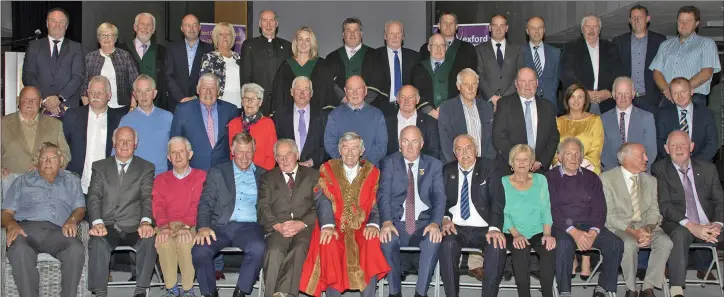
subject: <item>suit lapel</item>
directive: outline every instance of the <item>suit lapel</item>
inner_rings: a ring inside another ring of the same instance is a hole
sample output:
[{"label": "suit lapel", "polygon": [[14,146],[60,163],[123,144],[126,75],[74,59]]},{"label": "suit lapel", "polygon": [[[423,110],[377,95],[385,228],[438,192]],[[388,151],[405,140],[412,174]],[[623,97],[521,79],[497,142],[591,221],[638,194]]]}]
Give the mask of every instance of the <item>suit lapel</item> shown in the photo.
[{"label": "suit lapel", "polygon": [[470,189],[470,196],[469,198],[473,204],[472,206],[474,207],[476,206],[481,207],[485,204],[479,200],[482,196],[480,192],[481,190],[481,185],[484,181],[484,177],[479,174],[482,163],[480,159],[477,159],[472,172],[468,173],[472,175],[471,180],[471,184],[469,185]]},{"label": "suit lapel", "polygon": [[423,193],[426,193],[423,188],[423,181],[427,178],[426,174],[428,170],[427,169],[427,162],[425,162],[422,156],[422,154],[419,158],[417,177],[417,181],[416,182],[419,195],[420,193],[420,198],[423,202],[424,203],[429,206],[430,202],[423,198],[428,198],[428,195],[423,195]]},{"label": "suit lapel", "polygon": [[[588,46],[584,38],[581,36],[579,43],[579,52],[583,57],[583,65],[578,66],[582,68],[589,73],[587,79],[590,79],[592,86],[594,81],[594,75],[591,57],[588,50]],[[599,53],[599,62],[600,62],[600,58],[603,54],[603,51],[601,49],[601,44],[600,40],[598,45]],[[603,64],[599,63],[599,73],[602,65]]]},{"label": "suit lapel", "polygon": [[[235,183],[234,170],[233,166],[236,166],[234,162],[232,161],[226,165],[221,168],[222,172],[222,175],[226,184],[232,195],[235,195],[236,191]],[[235,196],[230,196],[230,198],[233,202]]]},{"label": "suit lapel", "polygon": [[[42,136],[46,133],[47,129],[46,127],[47,121],[47,119],[41,114],[38,115],[37,126],[37,131],[35,137],[34,144],[35,142],[35,147],[38,147],[41,143],[40,142],[42,138]],[[30,148],[34,153],[35,149],[36,148]]]},{"label": "suit lapel", "polygon": [[[391,118],[389,126],[387,127],[388,131],[388,143],[392,144],[396,144],[394,146],[395,148],[396,146],[399,151],[399,136],[397,132],[398,121],[397,114],[396,112],[396,114],[390,117]],[[419,116],[418,119],[419,121]]]},{"label": "suit lapel", "polygon": [[[623,42],[622,53],[625,53],[619,58],[621,58],[622,64],[620,65],[631,65],[631,33],[627,33],[624,38]],[[631,67],[623,67],[628,69],[624,69],[624,73],[625,73],[630,76],[631,74]],[[651,41],[650,37],[647,42],[648,43],[652,42]],[[656,50],[651,50],[654,52],[654,56],[656,54]],[[649,49],[647,49],[647,57],[649,53]]]},{"label": "suit lapel", "polygon": [[[464,109],[462,99],[460,95],[452,100],[456,100],[456,103],[451,106],[454,108],[452,114],[463,116],[461,121],[460,117],[452,118],[455,123],[455,132],[457,135],[462,134],[468,134],[467,127],[464,117]],[[481,125],[482,127],[482,122]]]},{"label": "suit lapel", "polygon": [[[506,46],[504,55],[504,59],[503,70],[507,67],[512,63],[514,63],[514,60],[517,60],[517,57],[514,56],[518,54],[517,52],[518,48],[516,47],[514,48],[510,43],[506,41]],[[502,68],[501,71],[502,73]]]},{"label": "suit lapel", "polygon": [[[542,111],[543,111],[543,104],[542,100],[546,100],[539,98],[537,95],[534,100],[536,101],[537,125],[536,133],[535,138],[536,148],[542,148],[544,145],[543,141],[545,141],[545,135],[543,134],[544,130],[547,126],[547,121],[549,120]],[[521,100],[516,100],[519,105]],[[514,98],[517,99],[519,98]],[[522,110],[522,105],[521,108]]]},{"label": "suit lapel", "polygon": [[666,159],[668,163],[666,167],[668,172],[669,181],[670,183],[674,188],[673,194],[674,193],[675,194],[678,192],[682,193],[681,194],[680,198],[681,197],[685,199],[685,194],[683,186],[681,179],[677,170],[674,166],[670,159]]},{"label": "suit lapel", "polygon": [[[12,115],[10,119],[12,119],[8,124],[11,133],[5,133],[11,135],[16,135],[17,139],[23,144],[22,146],[28,154],[32,155],[32,149],[28,145],[24,134],[21,127],[22,123],[20,117],[19,111]],[[41,130],[39,130],[40,126],[38,123],[38,130],[37,134],[39,134]]]},{"label": "suit lapel", "polygon": [[694,179],[695,186],[699,202],[702,206],[703,209],[706,209],[704,203],[704,197],[708,197],[708,193],[706,185],[706,182],[700,173],[701,166],[697,165],[692,159],[690,165]]},{"label": "suit lapel", "polygon": [[[129,185],[134,178],[134,176],[138,173],[138,169],[140,165],[138,163],[138,157],[134,156],[132,160],[129,164],[125,165],[127,166],[124,176],[123,180],[119,184],[119,190],[127,189],[126,188],[126,186]],[[120,179],[120,171],[116,170],[118,178]]]},{"label": "suit lapel", "polygon": [[[188,80],[191,74],[188,69],[188,55],[187,44],[185,39],[182,39],[179,50],[182,52],[183,62],[184,63],[180,63],[186,67],[183,67],[183,69],[186,70],[181,72],[185,74],[185,79]],[[198,44],[195,54],[194,60],[193,62],[191,71],[193,72],[195,70],[196,66],[196,61],[197,57],[201,54],[200,48],[200,44]],[[197,39],[196,43],[200,43],[202,41],[199,39]]]},{"label": "suit lapel", "polygon": [[543,75],[544,77],[548,77],[547,73],[550,73],[555,66],[553,65],[553,61],[552,57],[553,55],[551,47],[544,43],[540,43],[543,47],[544,57],[545,55],[545,61],[543,71]]},{"label": "suit lapel", "polygon": [[[621,197],[623,201],[617,201],[613,204],[624,203],[624,214],[627,216],[631,214],[633,210],[632,209],[632,204],[631,195],[628,189],[626,181],[621,167],[616,167],[616,178],[618,181],[613,184],[614,190],[618,194],[613,197]],[[639,194],[641,193],[639,190]],[[615,205],[611,206],[614,207]],[[638,196],[641,197],[641,195]]]},{"label": "suit lapel", "polygon": [[[81,111],[78,119],[78,125],[83,126],[75,131],[80,134],[81,142],[81,148],[86,148],[87,144],[87,132],[89,117],[90,108],[89,105],[84,105],[86,106],[80,107]],[[84,159],[86,153],[83,149],[83,153]]]},{"label": "suit lapel", "polygon": [[[389,67],[390,63],[388,55],[388,49],[386,46],[382,48],[385,49],[381,52],[383,53],[381,58],[386,66]],[[390,74],[389,70],[385,71],[380,71],[383,73],[384,77],[385,86],[389,86],[391,84],[392,80],[391,74]],[[400,56],[404,59],[404,55]],[[395,90],[390,90],[391,93]]]}]

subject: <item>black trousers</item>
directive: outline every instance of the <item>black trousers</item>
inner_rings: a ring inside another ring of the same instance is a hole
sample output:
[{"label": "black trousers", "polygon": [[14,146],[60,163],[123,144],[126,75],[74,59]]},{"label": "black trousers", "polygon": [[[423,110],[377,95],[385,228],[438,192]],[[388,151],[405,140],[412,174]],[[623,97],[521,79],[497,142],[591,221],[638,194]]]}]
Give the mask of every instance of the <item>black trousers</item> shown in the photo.
[{"label": "black trousers", "polygon": [[528,239],[529,245],[522,249],[516,249],[513,245],[513,236],[509,234],[505,234],[506,238],[507,249],[511,252],[513,271],[519,297],[531,297],[530,288],[529,263],[531,257],[530,252],[532,247],[540,258],[540,279],[543,297],[553,297],[553,285],[555,262],[555,250],[548,251],[542,243],[543,234],[539,233]]},{"label": "black trousers", "polygon": [[484,258],[484,275],[482,283],[482,297],[494,297],[498,295],[499,285],[505,264],[506,249],[502,247],[494,248],[493,245],[488,244],[485,236],[488,231],[488,227],[472,227],[456,226],[457,234],[449,235],[443,237],[442,245],[440,251],[440,267],[444,290],[446,297],[459,297],[459,278],[460,280],[459,264],[462,247],[471,248],[478,248],[483,250]]}]

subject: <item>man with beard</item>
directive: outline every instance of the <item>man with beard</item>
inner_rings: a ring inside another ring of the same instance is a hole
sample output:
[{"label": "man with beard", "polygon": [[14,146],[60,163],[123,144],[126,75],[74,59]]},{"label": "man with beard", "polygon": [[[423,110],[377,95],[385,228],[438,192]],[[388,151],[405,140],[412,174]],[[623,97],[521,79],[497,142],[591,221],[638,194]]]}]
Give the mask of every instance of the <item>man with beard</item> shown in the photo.
[{"label": "man with beard", "polygon": [[155,40],[151,40],[156,28],[156,18],[151,14],[146,12],[142,12],[135,17],[133,29],[136,37],[131,41],[120,46],[120,48],[125,50],[131,53],[138,68],[140,74],[145,74],[149,76],[156,82],[159,87],[159,97],[156,104],[160,106],[166,106],[166,91],[163,72],[166,53],[166,48],[162,45],[158,44]]}]

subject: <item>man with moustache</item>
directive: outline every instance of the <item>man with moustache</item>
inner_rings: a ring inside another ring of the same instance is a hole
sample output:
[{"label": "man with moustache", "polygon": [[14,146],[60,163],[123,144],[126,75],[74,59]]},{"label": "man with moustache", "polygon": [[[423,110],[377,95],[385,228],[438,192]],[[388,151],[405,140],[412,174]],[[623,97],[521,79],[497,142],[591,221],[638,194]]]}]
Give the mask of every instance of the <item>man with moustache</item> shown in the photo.
[{"label": "man with moustache", "polygon": [[518,70],[523,66],[523,59],[518,45],[509,44],[506,36],[508,29],[507,18],[503,15],[495,15],[491,20],[490,26],[491,30],[491,39],[487,42],[477,45],[475,48],[477,56],[477,72],[480,74],[479,85],[481,96],[495,105],[500,98],[515,93],[515,87],[514,81]]},{"label": "man with moustache", "polygon": [[[456,34],[458,27],[458,22],[457,15],[452,12],[443,12],[439,15],[438,22],[438,32],[443,36],[446,49],[446,59],[452,62],[452,69],[449,75],[449,80],[453,81],[458,73],[463,69],[467,68],[476,69],[477,65],[477,56],[474,48],[472,44],[466,41],[457,38]],[[432,52],[429,47],[429,41],[420,47],[420,59],[425,60],[429,58]],[[450,89],[453,93],[457,91],[452,85]]]},{"label": "man with moustache", "polygon": [[648,25],[651,18],[646,7],[637,4],[630,8],[629,13],[629,22],[632,31],[621,35],[611,40],[618,48],[622,64],[621,74],[630,77],[634,83],[634,97],[633,104],[637,107],[652,113],[656,111],[662,95],[657,86],[654,80],[653,71],[649,68],[658,51],[659,47],[666,39],[666,37],[658,33],[648,30]]},{"label": "man with moustache", "polygon": [[419,63],[419,53],[413,50],[402,47],[405,37],[403,24],[398,21],[388,21],[385,25],[384,34],[385,46],[376,49],[375,65],[376,69],[376,78],[369,84],[381,92],[388,95],[388,97],[383,96],[378,99],[370,103],[381,110],[385,116],[390,116],[395,114],[400,103],[397,96],[404,85],[409,85],[411,81],[412,68]]},{"label": "man with moustache", "polygon": [[198,81],[200,73],[201,59],[206,53],[213,51],[213,45],[200,41],[199,37],[200,29],[200,24],[198,18],[191,13],[183,17],[181,24],[181,29],[185,39],[170,43],[164,63],[164,71],[165,79],[169,96],[165,107],[169,112],[174,112],[177,104],[192,100],[196,94],[195,85]]},{"label": "man with moustache", "polygon": [[26,51],[24,59],[22,78],[23,85],[36,87],[40,92],[43,108],[49,113],[60,118],[66,108],[80,107],[80,89],[85,80],[85,64],[83,50],[81,44],[65,38],[65,34],[69,24],[68,14],[61,8],[53,8],[47,14],[46,24],[48,31],[48,37],[36,40],[30,42]]},{"label": "man with moustache", "polygon": [[[241,68],[240,81],[241,85],[249,83],[255,83],[261,86],[266,92],[263,98],[272,98],[273,83],[275,74],[280,66],[291,54],[292,47],[290,42],[276,35],[279,23],[277,13],[271,10],[264,10],[259,13],[259,20],[258,24],[262,35],[247,40],[242,43],[241,52]],[[272,110],[271,100],[264,100],[260,110],[263,115],[269,115]]]},{"label": "man with moustache", "polygon": [[559,77],[560,73],[559,64],[561,53],[559,48],[544,43],[543,40],[545,33],[545,20],[541,17],[535,16],[528,19],[526,27],[526,33],[529,38],[529,43],[523,47],[523,57],[524,61],[523,66],[535,69],[538,76],[538,84],[537,95],[550,101],[553,105],[558,115],[558,103],[557,92],[559,84]]},{"label": "man with moustache", "polygon": [[387,155],[394,154],[400,150],[398,139],[400,133],[406,126],[417,126],[421,131],[424,139],[432,140],[422,148],[422,152],[437,159],[440,159],[440,145],[438,141],[439,137],[437,120],[426,114],[416,109],[417,104],[419,104],[420,98],[418,91],[414,86],[406,85],[400,88],[397,98],[399,109],[395,115],[386,116],[385,119],[387,130],[388,139],[387,146]]},{"label": "man with moustache", "polygon": [[430,53],[429,57],[416,65],[412,71],[412,85],[418,89],[421,97],[421,102],[418,108],[423,112],[438,120],[439,117],[439,106],[447,99],[457,96],[458,91],[452,83],[456,78],[450,74],[453,70],[453,60],[448,59],[446,53],[447,49],[443,35],[438,33],[432,35],[428,40],[428,46]]},{"label": "man with moustache", "polygon": [[151,40],[156,28],[156,19],[151,13],[143,12],[135,16],[133,29],[135,33],[135,38],[119,47],[131,53],[138,68],[140,74],[145,74],[151,77],[160,86],[159,91],[159,97],[157,103],[160,106],[169,106],[166,102],[167,98],[167,94],[164,70],[164,62],[166,55],[166,47],[160,44],[156,40]]},{"label": "man with moustache", "polygon": [[342,34],[344,45],[331,53],[325,58],[325,62],[332,72],[337,86],[339,88],[338,92],[344,89],[347,79],[355,75],[361,76],[366,81],[372,81],[375,75],[374,71],[375,51],[374,49],[362,43],[363,39],[362,22],[357,18],[352,17],[344,20]]}]

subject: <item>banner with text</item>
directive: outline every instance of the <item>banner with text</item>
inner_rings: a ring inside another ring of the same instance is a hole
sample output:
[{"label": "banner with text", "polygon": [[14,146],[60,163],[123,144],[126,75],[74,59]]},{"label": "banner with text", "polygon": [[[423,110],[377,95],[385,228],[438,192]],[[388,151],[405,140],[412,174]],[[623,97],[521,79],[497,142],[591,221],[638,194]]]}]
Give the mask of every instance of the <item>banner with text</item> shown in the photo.
[{"label": "banner with text", "polygon": [[[242,43],[246,40],[246,25],[239,25],[231,24],[235,31],[236,36],[235,43],[233,49],[235,52],[240,53]],[[213,45],[212,34],[213,30],[217,23],[200,23],[200,39],[201,41],[209,43]]]},{"label": "banner with text", "polygon": [[[474,46],[488,41],[490,37],[489,36],[489,23],[478,23],[476,24],[459,24],[456,35],[457,39],[460,39],[470,43]],[[437,33],[438,29],[436,24],[433,27],[433,33]]]}]

